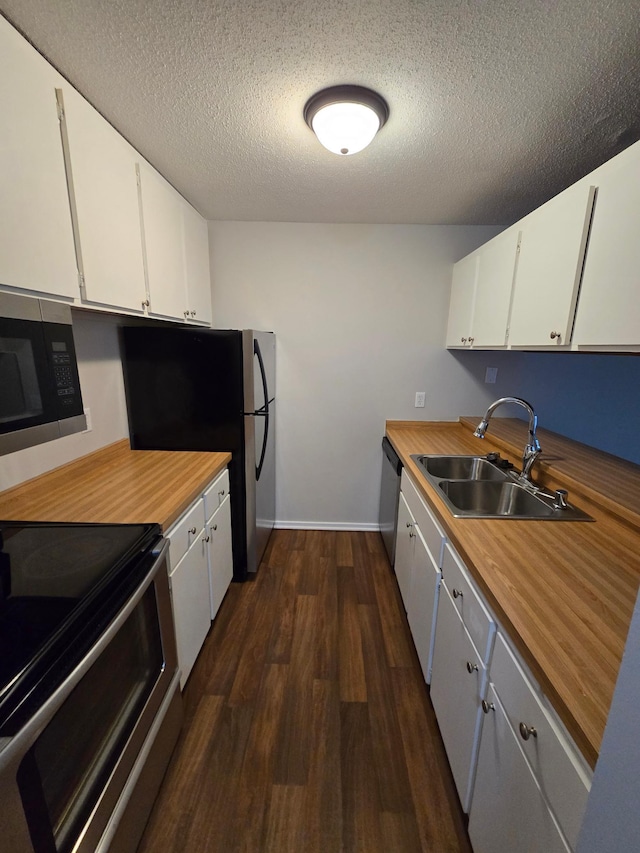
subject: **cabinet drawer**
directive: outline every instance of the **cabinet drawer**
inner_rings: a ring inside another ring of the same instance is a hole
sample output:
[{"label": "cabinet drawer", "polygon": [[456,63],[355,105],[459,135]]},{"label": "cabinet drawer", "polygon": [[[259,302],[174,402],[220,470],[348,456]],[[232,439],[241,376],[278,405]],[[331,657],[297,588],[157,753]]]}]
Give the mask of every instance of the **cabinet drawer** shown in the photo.
[{"label": "cabinet drawer", "polygon": [[460,616],[483,662],[487,664],[491,654],[496,628],[495,622],[489,613],[475,589],[475,585],[450,545],[446,543],[444,547],[442,567],[443,580],[452,598]]},{"label": "cabinet drawer", "polygon": [[[538,782],[572,848],[576,845],[590,787],[590,772],[580,755],[562,731],[553,711],[523,670],[504,640],[500,632],[497,637],[491,665],[491,678],[511,726],[536,776]],[[536,735],[531,734],[525,741],[520,731],[521,724],[525,728],[535,729]]]},{"label": "cabinet drawer", "polygon": [[204,501],[200,498],[170,529],[166,535],[170,542],[170,572],[174,569],[192,544],[197,536],[202,533],[205,521]]},{"label": "cabinet drawer", "polygon": [[229,484],[229,473],[227,468],[218,475],[218,476],[204,492],[205,517],[208,521],[222,503],[230,491]]},{"label": "cabinet drawer", "polygon": [[401,478],[401,488],[413,517],[425,543],[436,568],[440,568],[442,564],[442,550],[444,539],[444,534],[435,518],[404,469]]}]

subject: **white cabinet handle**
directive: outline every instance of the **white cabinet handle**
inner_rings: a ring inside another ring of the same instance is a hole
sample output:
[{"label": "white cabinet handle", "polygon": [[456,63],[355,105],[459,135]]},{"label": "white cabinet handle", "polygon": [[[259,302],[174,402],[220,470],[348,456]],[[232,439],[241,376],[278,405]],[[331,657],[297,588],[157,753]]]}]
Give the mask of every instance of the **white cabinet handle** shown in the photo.
[{"label": "white cabinet handle", "polygon": [[523,740],[527,741],[532,735],[535,739],[537,736],[537,730],[532,726],[528,726],[524,723],[520,721],[519,727],[519,731],[521,736]]}]

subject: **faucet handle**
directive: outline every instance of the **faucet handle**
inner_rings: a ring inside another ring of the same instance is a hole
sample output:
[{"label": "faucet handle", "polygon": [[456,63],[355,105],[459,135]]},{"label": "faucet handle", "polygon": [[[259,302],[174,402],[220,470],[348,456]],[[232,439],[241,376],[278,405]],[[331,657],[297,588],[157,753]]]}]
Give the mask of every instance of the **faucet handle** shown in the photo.
[{"label": "faucet handle", "polygon": [[568,495],[568,491],[565,489],[556,489],[555,492],[555,498],[553,504],[554,509],[566,510],[568,506],[566,499]]}]

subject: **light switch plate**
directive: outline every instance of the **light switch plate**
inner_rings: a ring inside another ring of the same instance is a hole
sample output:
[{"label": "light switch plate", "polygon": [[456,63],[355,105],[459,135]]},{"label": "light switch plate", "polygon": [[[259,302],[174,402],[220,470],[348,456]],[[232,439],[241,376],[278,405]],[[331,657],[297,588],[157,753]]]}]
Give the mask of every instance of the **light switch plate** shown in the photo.
[{"label": "light switch plate", "polygon": [[494,367],[487,367],[485,374],[485,383],[490,384],[495,384],[497,377],[498,372],[498,368]]}]

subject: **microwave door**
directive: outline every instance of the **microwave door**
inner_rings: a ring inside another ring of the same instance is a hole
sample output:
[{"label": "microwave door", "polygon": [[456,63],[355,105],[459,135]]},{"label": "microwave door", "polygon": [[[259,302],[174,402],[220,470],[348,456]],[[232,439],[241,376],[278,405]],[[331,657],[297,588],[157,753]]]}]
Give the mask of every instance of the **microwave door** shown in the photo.
[{"label": "microwave door", "polygon": [[25,391],[20,371],[17,354],[13,352],[0,351],[0,387],[2,391],[0,398],[0,421],[5,422],[23,416],[27,409]]},{"label": "microwave door", "polygon": [[44,341],[37,326],[35,331],[30,323],[31,328],[26,328],[22,334],[19,328],[12,330],[12,334],[0,335],[0,385],[2,392],[0,403],[0,429],[19,428],[33,425],[43,421],[47,404],[47,391],[39,377],[47,373]]}]

